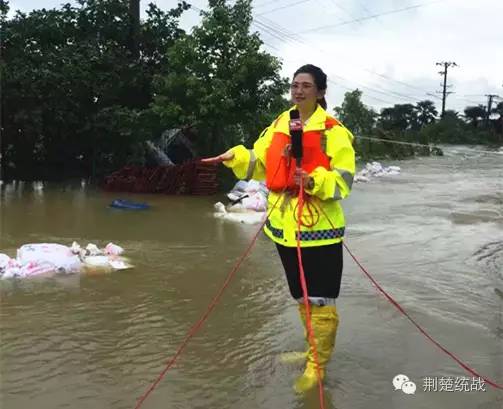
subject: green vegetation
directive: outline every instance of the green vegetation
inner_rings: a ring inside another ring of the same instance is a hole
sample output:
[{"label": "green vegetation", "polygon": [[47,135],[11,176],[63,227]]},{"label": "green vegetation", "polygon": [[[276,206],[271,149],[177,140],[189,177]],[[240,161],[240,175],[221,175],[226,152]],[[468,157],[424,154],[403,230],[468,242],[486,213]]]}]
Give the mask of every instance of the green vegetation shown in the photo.
[{"label": "green vegetation", "polygon": [[[438,113],[433,102],[428,100],[418,102],[416,105],[408,104],[397,104],[392,107],[382,109],[379,115],[361,102],[362,92],[358,90],[347,92],[341,106],[334,109],[335,113],[348,128],[357,136],[356,149],[361,160],[380,159],[385,158],[398,159],[417,155],[441,154],[441,149],[413,146],[406,143],[427,145],[444,144],[474,144],[501,145],[503,141],[503,102],[498,104],[491,114],[499,118],[495,119],[488,118],[486,110],[483,106],[465,108],[464,121],[456,111],[446,111],[442,119],[437,119]],[[405,144],[388,143],[381,140],[390,140],[402,142]]]},{"label": "green vegetation", "polygon": [[201,155],[214,154],[250,135],[258,135],[265,124],[273,120],[275,114],[286,106],[287,80],[280,77],[280,61],[260,49],[262,43],[256,33],[250,33],[251,13],[250,0],[237,0],[232,7],[223,0],[211,0],[208,12],[204,13],[202,23],[189,34],[179,28],[179,18],[190,6],[184,2],[166,13],[150,3],[146,17],[133,39],[128,2],[123,0],[79,0],[76,7],[66,4],[59,9],[34,11],[28,14],[18,13],[11,19],[6,19],[7,6],[1,11],[4,18],[1,69],[2,91],[2,175],[24,179],[35,177],[46,178],[104,174],[128,163],[142,163],[145,155],[142,141],[157,138],[163,130],[176,127],[193,127],[198,135],[197,144]]},{"label": "green vegetation", "polygon": [[[131,0],[78,0],[75,6],[67,4],[57,9],[40,9],[27,14],[18,12],[11,18],[7,18],[8,2],[0,2],[2,34],[0,70],[2,90],[2,136],[1,141],[2,177],[25,179],[104,175],[126,164],[144,164],[146,155],[144,141],[157,139],[165,129],[189,127],[196,136],[195,144],[200,155],[211,155],[237,143],[249,144],[287,105],[288,80],[280,76],[281,63],[277,58],[263,51],[260,36],[251,30],[251,0],[210,0],[208,11],[202,13],[202,22],[189,33],[180,28],[179,21],[183,13],[194,12],[184,0],[167,12],[152,4],[148,6],[145,19],[138,22],[129,9]],[[405,104],[383,109],[379,115],[361,103],[361,90],[347,93],[341,106],[335,109],[336,114],[355,135],[424,143],[501,143],[503,104],[499,104],[492,115],[500,118],[489,120],[483,107],[467,107],[464,120],[449,111],[440,122],[432,101],[422,101],[415,105]],[[395,145],[361,139],[356,146],[361,158],[402,157],[412,154],[407,145]]]}]

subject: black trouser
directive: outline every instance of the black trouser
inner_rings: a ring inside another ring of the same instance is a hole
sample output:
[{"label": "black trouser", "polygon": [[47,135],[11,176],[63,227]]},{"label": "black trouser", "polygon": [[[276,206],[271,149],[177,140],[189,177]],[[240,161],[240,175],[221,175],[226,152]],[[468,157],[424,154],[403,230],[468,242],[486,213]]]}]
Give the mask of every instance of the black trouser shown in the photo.
[{"label": "black trouser", "polygon": [[[313,297],[320,297],[334,299],[338,297],[340,290],[343,265],[342,242],[329,245],[302,248],[301,250],[303,267],[307,284],[308,296]],[[298,262],[297,247],[286,247],[276,243],[277,248],[283,265],[291,294],[297,300],[303,297],[303,294],[300,279],[300,272]]]}]

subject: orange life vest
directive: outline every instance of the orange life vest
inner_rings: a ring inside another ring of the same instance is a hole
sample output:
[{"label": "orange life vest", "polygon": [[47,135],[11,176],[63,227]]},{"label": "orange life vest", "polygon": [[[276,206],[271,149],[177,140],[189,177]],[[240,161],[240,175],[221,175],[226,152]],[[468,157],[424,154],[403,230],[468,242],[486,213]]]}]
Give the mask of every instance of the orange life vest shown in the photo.
[{"label": "orange life vest", "polygon": [[[296,166],[295,158],[291,154],[291,135],[280,132],[275,132],[266,154],[266,187],[272,191],[281,191],[285,189],[295,189],[294,175]],[[324,136],[324,130],[303,132],[302,139],[303,152],[301,164],[302,169],[309,173],[320,166],[330,170],[330,159],[326,154],[322,146],[322,139]],[[325,130],[341,124],[334,118],[327,116],[325,123]]]}]

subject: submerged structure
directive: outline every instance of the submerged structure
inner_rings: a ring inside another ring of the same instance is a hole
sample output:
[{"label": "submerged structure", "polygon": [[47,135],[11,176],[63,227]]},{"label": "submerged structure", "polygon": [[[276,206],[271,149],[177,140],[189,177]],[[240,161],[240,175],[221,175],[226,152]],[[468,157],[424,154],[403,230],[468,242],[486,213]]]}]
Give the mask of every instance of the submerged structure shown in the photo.
[{"label": "submerged structure", "polygon": [[204,195],[214,194],[218,191],[217,170],[217,165],[201,163],[197,158],[198,154],[193,144],[194,133],[191,128],[167,129],[156,142],[147,141],[145,145],[148,155],[146,166],[139,166],[135,165],[127,166],[113,173],[105,178],[103,186],[105,190],[119,192],[150,193]]}]

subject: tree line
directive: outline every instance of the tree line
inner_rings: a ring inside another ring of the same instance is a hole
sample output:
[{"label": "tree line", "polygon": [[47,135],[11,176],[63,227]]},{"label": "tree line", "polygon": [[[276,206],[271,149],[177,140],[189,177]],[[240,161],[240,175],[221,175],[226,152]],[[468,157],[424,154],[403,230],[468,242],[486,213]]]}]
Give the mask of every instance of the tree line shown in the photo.
[{"label": "tree line", "polygon": [[[180,17],[192,7],[183,0],[165,12],[152,3],[148,5],[145,18],[136,25],[130,11],[128,0],[78,0],[76,5],[65,4],[59,8],[35,10],[29,13],[17,12],[8,19],[9,2],[0,1],[1,25],[1,152],[3,177],[24,179],[103,175],[126,164],[144,164],[147,154],[144,141],[157,139],[164,130],[171,128],[191,128],[199,155],[213,155],[236,143],[250,144],[267,124],[288,105],[288,79],[281,76],[281,61],[263,50],[259,33],[251,31],[252,13],[251,0],[210,0],[208,10],[203,12],[201,22],[188,33],[180,27]],[[395,138],[453,142],[489,142],[501,133],[501,103],[497,108],[500,117],[499,126],[490,131],[482,113],[470,117],[469,123],[450,112],[439,122],[434,105],[429,100],[415,105],[398,105],[383,109],[379,114],[361,104],[361,91],[346,94],[343,104],[334,111],[356,135],[373,135],[380,132]]]},{"label": "tree line", "polygon": [[[362,103],[362,91],[357,89],[345,94],[344,100],[341,106],[335,108],[335,112],[342,122],[358,136],[403,142],[409,142],[427,145],[432,144],[470,144],[503,145],[503,102],[499,103],[489,114],[484,106],[469,106],[464,109],[464,114],[451,110],[445,111],[443,117],[439,118],[438,112],[433,101],[429,100],[420,101],[415,104],[396,104],[391,107],[385,107],[378,113]],[[374,142],[370,139],[363,138],[357,142],[357,151],[362,159],[390,157],[395,158],[401,158],[414,155],[418,150],[406,145],[396,145],[385,142]],[[419,149],[419,153],[429,154],[431,149]]]},{"label": "tree line", "polygon": [[67,4],[58,9],[32,11],[28,14],[19,12],[7,20],[8,3],[3,2],[1,79],[2,83],[2,166],[4,175],[19,178],[89,175],[102,175],[128,163],[143,163],[146,154],[143,140],[155,140],[166,128],[189,127],[197,134],[196,144],[201,155],[217,153],[226,146],[243,141],[249,135],[257,135],[264,123],[274,120],[274,114],[288,105],[284,97],[288,87],[287,80],[279,75],[281,65],[278,59],[261,50],[262,43],[257,33],[251,33],[251,0],[238,0],[231,6],[224,0],[211,0],[200,24],[189,33],[179,28],[180,17],[191,7],[185,2],[179,2],[175,8],[165,11],[150,3],[136,35],[135,47],[131,47],[131,17],[127,0],[78,0],[76,6]]}]

